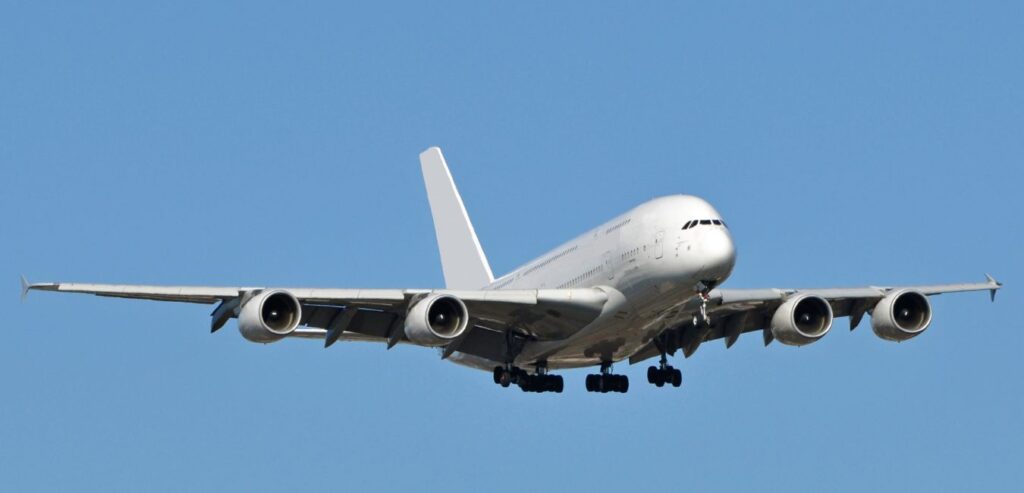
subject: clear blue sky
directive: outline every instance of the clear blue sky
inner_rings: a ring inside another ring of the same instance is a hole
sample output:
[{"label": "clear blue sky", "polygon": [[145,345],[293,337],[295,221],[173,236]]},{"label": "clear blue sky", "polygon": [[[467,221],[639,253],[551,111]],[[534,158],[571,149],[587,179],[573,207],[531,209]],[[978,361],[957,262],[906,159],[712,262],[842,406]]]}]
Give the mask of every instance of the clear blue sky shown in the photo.
[{"label": "clear blue sky", "polygon": [[[1024,6],[1015,2],[687,2],[533,2],[385,3],[163,2],[159,5],[5,2],[0,9],[0,278],[9,281],[0,351],[0,489],[15,491],[213,491],[288,491],[300,488],[514,492],[543,490],[723,491],[827,488],[836,491],[1016,490],[1024,480],[1024,324],[1019,321],[1024,165]],[[582,371],[567,372],[567,393],[536,395],[498,388],[489,375],[441,362],[432,350],[292,341],[263,346],[245,342],[233,327],[210,336],[207,307],[36,293],[19,305],[15,281],[22,272],[35,281],[371,287],[440,287],[442,278],[416,155],[430,145],[442,145],[496,273],[502,273],[653,195],[685,192],[707,197],[730,221],[740,252],[732,287],[800,287],[981,281],[988,271],[1008,284],[993,306],[984,292],[934,298],[935,322],[927,334],[904,344],[883,343],[866,326],[850,334],[843,319],[826,339],[805,348],[763,347],[759,335],[745,336],[732,350],[713,342],[685,361],[683,389],[657,389],[642,383],[645,366],[617,366],[637,383],[626,396],[585,394]]]}]

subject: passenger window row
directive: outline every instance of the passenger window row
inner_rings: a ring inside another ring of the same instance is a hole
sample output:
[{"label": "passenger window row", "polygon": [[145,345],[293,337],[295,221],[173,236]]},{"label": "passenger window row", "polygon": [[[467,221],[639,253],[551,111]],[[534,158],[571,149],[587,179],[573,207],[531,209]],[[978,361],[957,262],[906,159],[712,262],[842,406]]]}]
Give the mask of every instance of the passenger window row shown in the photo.
[{"label": "passenger window row", "polygon": [[715,219],[705,219],[703,220],[692,220],[686,223],[682,228],[682,230],[687,230],[699,225],[713,225],[727,227],[723,220]]},{"label": "passenger window row", "polygon": [[580,275],[573,278],[558,286],[559,289],[572,287],[580,285],[583,282],[597,274],[604,271],[604,265],[600,265]]},{"label": "passenger window row", "polygon": [[523,272],[523,276],[526,276],[540,269],[545,267],[551,263],[577,250],[579,245],[574,245],[543,261],[535,265]]}]

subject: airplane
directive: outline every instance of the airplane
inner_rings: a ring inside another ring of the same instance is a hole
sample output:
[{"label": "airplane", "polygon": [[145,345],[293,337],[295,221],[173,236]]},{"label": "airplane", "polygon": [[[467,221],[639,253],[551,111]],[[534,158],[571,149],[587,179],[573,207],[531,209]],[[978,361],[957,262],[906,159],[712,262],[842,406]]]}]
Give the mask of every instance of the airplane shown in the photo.
[{"label": "airplane", "polygon": [[900,342],[916,337],[928,328],[933,318],[928,296],[954,292],[989,291],[992,301],[1002,285],[989,275],[984,283],[911,286],[810,289],[729,289],[720,287],[731,275],[738,255],[726,222],[710,203],[693,195],[673,195],[650,200],[495,279],[440,148],[430,147],[419,156],[437,238],[445,289],[348,289],[124,285],[29,282],[21,277],[23,299],[31,290],[82,293],[111,297],[217,305],[211,314],[211,333],[234,318],[244,339],[265,344],[291,338],[322,340],[326,349],[339,341],[370,341],[386,344],[388,350],[401,343],[437,349],[444,360],[492,373],[494,383],[506,387],[514,385],[526,392],[563,392],[565,380],[553,370],[592,367],[600,370],[585,377],[586,391],[626,393],[630,387],[627,376],[613,373],[613,364],[627,360],[630,365],[658,357],[658,364],[647,369],[647,382],[658,387],[680,387],[682,372],[669,364],[668,357],[680,352],[688,359],[703,343],[721,339],[730,348],[743,333],[761,332],[765,346],[773,341],[800,347],[821,339],[832,329],[834,317],[849,317],[851,331],[870,313],[872,330],[881,339]]}]

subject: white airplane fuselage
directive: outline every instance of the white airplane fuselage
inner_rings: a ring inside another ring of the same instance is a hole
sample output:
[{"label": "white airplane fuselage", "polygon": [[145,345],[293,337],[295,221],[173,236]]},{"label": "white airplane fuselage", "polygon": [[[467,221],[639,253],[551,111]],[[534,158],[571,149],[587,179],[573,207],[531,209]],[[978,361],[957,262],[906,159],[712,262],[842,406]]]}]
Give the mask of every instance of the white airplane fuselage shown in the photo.
[{"label": "white airplane fuselage", "polygon": [[[545,360],[548,368],[575,368],[623,360],[646,344],[665,327],[688,319],[700,307],[699,293],[723,283],[731,273],[736,261],[736,252],[731,236],[720,215],[709,203],[695,196],[675,195],[651,200],[585,233],[494,281],[487,289],[522,289],[597,288],[606,290],[611,301],[597,320],[566,341],[530,341],[514,361],[523,365]],[[455,362],[485,369],[494,363],[456,356]],[[693,221],[698,221],[694,226],[683,229]]]}]

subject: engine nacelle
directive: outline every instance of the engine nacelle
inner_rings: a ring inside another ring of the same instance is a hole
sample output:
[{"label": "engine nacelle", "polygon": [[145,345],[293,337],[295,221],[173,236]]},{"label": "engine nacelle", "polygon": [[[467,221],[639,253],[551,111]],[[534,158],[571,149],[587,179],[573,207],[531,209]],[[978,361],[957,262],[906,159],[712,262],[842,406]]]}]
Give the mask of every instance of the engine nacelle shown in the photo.
[{"label": "engine nacelle", "polygon": [[910,290],[901,290],[890,294],[881,299],[872,311],[872,329],[877,336],[886,340],[899,342],[907,340],[920,334],[930,325],[932,318],[932,312],[929,301],[926,296],[918,292]]},{"label": "engine nacelle", "polygon": [[301,303],[288,291],[275,290],[263,292],[251,298],[242,308],[238,318],[239,331],[245,339],[253,342],[266,343],[278,341],[296,329],[301,319]]},{"label": "engine nacelle", "polygon": [[775,339],[784,344],[794,346],[802,346],[816,341],[822,337],[830,330],[833,320],[833,313],[830,305],[825,299],[811,295],[798,295],[784,302],[775,312],[771,321],[771,332]]},{"label": "engine nacelle", "polygon": [[457,338],[467,329],[469,318],[468,311],[464,303],[457,297],[444,294],[432,294],[420,300],[410,309],[406,319],[404,329],[406,337],[414,343],[425,346],[442,346]]}]

